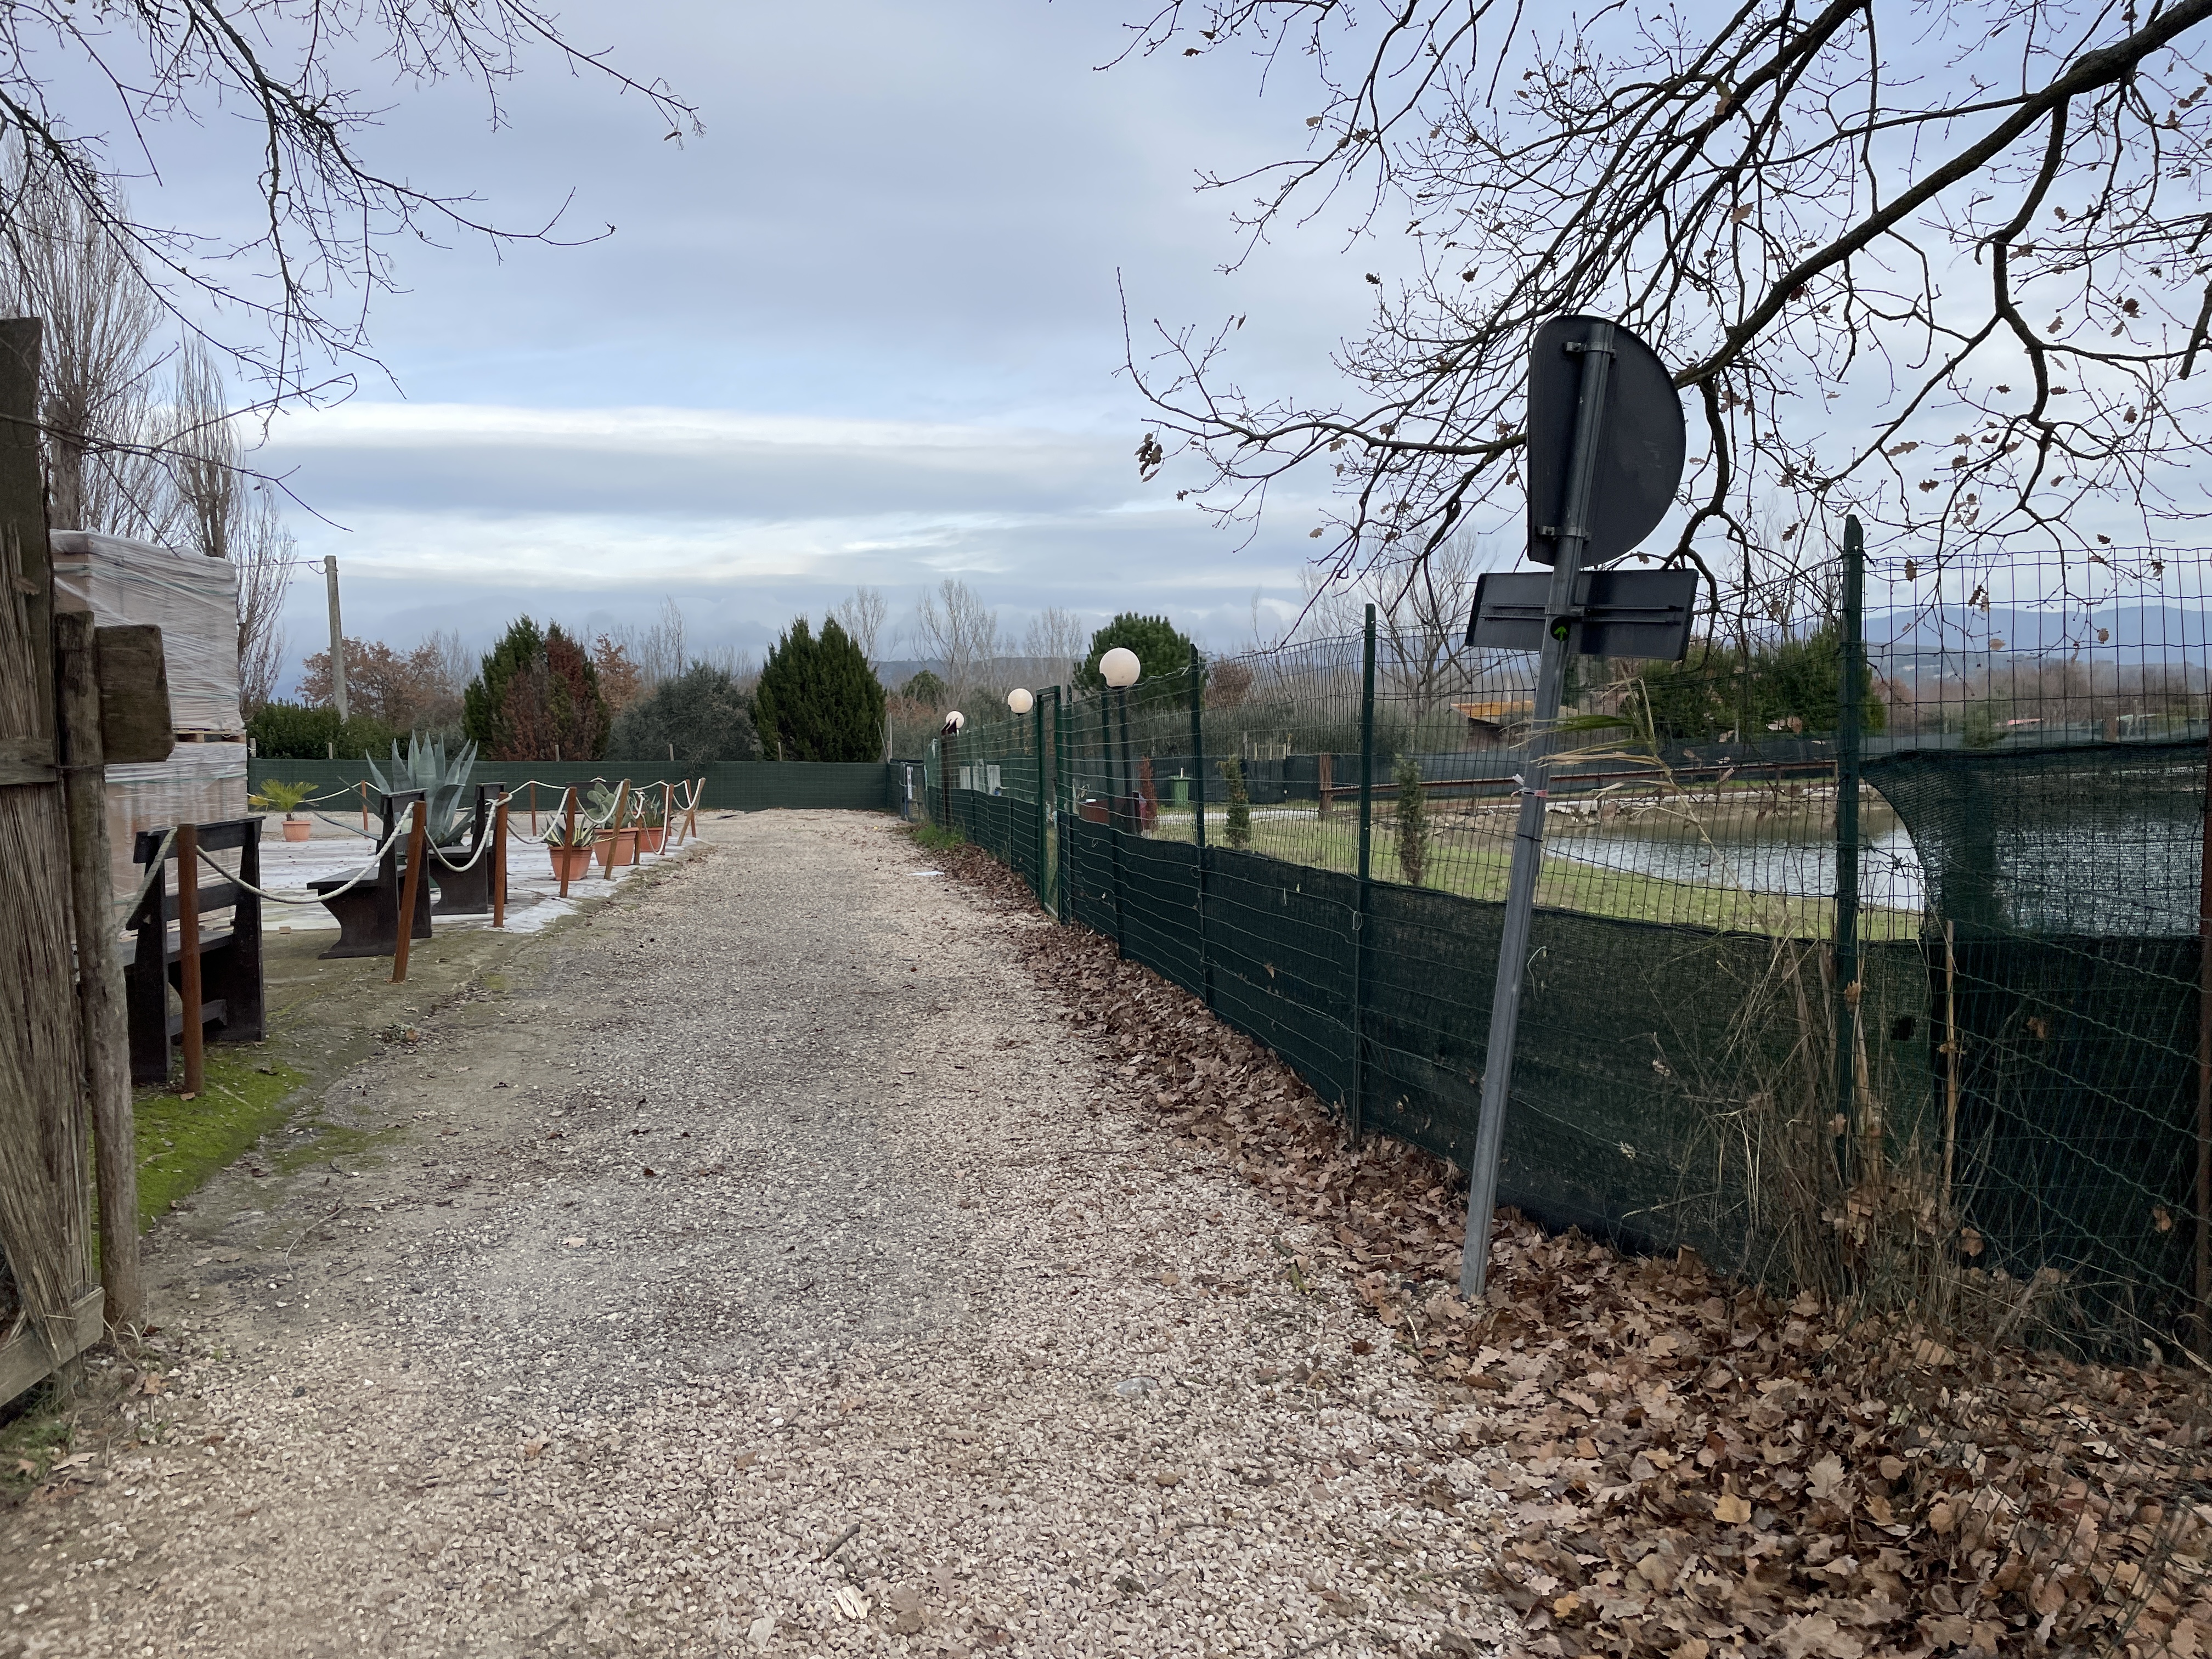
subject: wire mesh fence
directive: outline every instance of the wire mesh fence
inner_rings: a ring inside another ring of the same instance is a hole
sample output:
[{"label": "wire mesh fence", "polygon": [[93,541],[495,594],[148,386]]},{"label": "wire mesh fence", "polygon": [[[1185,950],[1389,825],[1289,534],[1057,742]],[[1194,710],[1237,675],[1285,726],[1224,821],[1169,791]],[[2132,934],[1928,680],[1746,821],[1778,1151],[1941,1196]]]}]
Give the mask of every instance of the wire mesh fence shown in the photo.
[{"label": "wire mesh fence", "polygon": [[[2205,810],[2212,698],[2203,560],[2118,565],[2096,558],[1963,573],[1903,557],[1826,561],[1742,593],[1677,664],[1579,659],[1561,716],[1499,1196],[1552,1227],[1579,1226],[1638,1250],[1692,1247],[1717,1268],[1789,1292],[1816,1288],[1898,1333],[1906,1358],[2033,1347],[2061,1368],[1927,1376],[1907,1364],[1879,1385],[1954,1484],[1981,1482],[1993,1447],[2052,1474],[2059,1496],[2038,1508],[2032,1481],[1993,1484],[1983,1534],[2030,1565],[2045,1625],[2092,1644],[2171,1628],[2203,1574],[2205,1420],[2197,1357],[2212,1353],[2212,822]],[[972,728],[932,751],[928,807],[1021,874],[1051,913],[1095,929],[1284,1056],[1357,1133],[1398,1134],[1464,1165],[1474,1140],[1514,818],[1529,770],[1534,659],[1389,628],[1364,635],[1158,665],[1127,691],[1048,690],[1027,716]],[[2100,1439],[2051,1425],[2072,1364],[2161,1370],[2158,1432]]]}]

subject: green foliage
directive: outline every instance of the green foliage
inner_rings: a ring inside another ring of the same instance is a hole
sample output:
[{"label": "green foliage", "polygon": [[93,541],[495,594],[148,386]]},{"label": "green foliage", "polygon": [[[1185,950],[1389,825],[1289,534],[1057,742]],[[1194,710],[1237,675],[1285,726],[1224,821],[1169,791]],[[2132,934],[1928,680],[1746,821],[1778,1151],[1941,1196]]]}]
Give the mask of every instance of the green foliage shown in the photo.
[{"label": "green foliage", "polygon": [[965,838],[957,829],[925,821],[915,824],[909,832],[915,843],[926,850],[936,852],[950,851],[966,844]]},{"label": "green foliage", "polygon": [[924,669],[911,676],[899,689],[899,695],[902,697],[933,709],[942,709],[946,706],[947,691],[944,682],[933,672]]},{"label": "green foliage", "polygon": [[1251,840],[1251,816],[1249,795],[1243,773],[1241,761],[1236,758],[1225,758],[1217,763],[1224,779],[1227,806],[1225,830],[1228,843],[1232,848],[1242,848],[1249,846]]},{"label": "green foliage", "polygon": [[848,762],[878,760],[883,753],[885,692],[863,653],[834,618],[826,621],[817,638],[802,617],[795,621],[770,651],[755,690],[754,717],[763,748],[775,758],[791,761]]},{"label": "green foliage", "polygon": [[281,811],[289,818],[301,803],[318,792],[319,786],[309,781],[289,782],[271,779],[264,781],[259,793],[249,795],[249,805],[265,811]]},{"label": "green foliage", "polygon": [[1396,762],[1394,778],[1399,790],[1396,803],[1397,847],[1403,882],[1413,886],[1424,885],[1429,842],[1428,807],[1419,763],[1412,753],[1400,753]]},{"label": "green foliage", "polygon": [[[1831,623],[1808,635],[1761,641],[1753,648],[1747,670],[1740,649],[1695,641],[1683,663],[1645,663],[1637,670],[1639,693],[1624,706],[1624,714],[1636,728],[1660,743],[1710,741],[1729,731],[1749,742],[1769,735],[1831,733],[1837,729],[1841,701],[1842,639],[1840,624]],[[1887,708],[1869,675],[1861,706],[1861,730],[1871,733],[1886,729]]]},{"label": "green foliage", "polygon": [[463,732],[487,759],[584,761],[599,758],[605,752],[611,720],[590,653],[556,623],[542,629],[527,616],[517,619],[497,645],[482,660],[479,674],[463,692]]},{"label": "green foliage", "polygon": [[665,827],[665,802],[663,795],[658,788],[647,787],[639,793],[636,808],[631,815],[634,823],[642,830],[658,830]]},{"label": "green foliage", "polygon": [[593,843],[597,832],[592,820],[580,810],[574,820],[572,832],[566,818],[564,802],[562,812],[554,817],[538,839],[550,848],[588,847]]},{"label": "green foliage", "polygon": [[1993,700],[1981,700],[1969,704],[1965,711],[1962,726],[1962,742],[1966,748],[1979,750],[1995,747],[2005,735],[2006,707]]},{"label": "green foliage", "polygon": [[608,747],[608,759],[663,763],[674,763],[686,767],[717,762],[758,759],[761,750],[750,700],[726,671],[699,664],[680,676],[665,681],[627,708],[616,720]]},{"label": "green foliage", "polygon": [[[1142,677],[1134,695],[1141,701],[1162,695],[1188,696],[1187,680],[1181,687],[1167,684],[1165,677],[1183,675],[1192,661],[1193,643],[1164,617],[1123,613],[1094,633],[1087,656],[1076,672],[1076,684],[1080,689],[1095,692],[1106,689],[1097,665],[1108,650],[1124,647],[1138,655]],[[1146,684],[1156,679],[1163,683],[1154,687]]]},{"label": "green foliage", "polygon": [[641,821],[641,796],[639,791],[596,781],[590,786],[585,799],[590,818],[602,828],[617,830],[635,828]]},{"label": "green foliage", "polygon": [[345,759],[375,753],[386,748],[398,734],[381,721],[360,714],[341,723],[334,708],[273,701],[255,712],[246,728],[258,757],[264,759],[323,759],[333,757]]},{"label": "green foliage", "polygon": [[421,790],[426,798],[426,831],[432,843],[443,847],[459,840],[471,822],[460,805],[476,759],[476,746],[471,743],[450,761],[442,741],[423,742],[419,736],[410,735],[406,754],[403,757],[396,739],[392,744],[389,777],[372,759],[368,768],[373,788],[382,793]]}]

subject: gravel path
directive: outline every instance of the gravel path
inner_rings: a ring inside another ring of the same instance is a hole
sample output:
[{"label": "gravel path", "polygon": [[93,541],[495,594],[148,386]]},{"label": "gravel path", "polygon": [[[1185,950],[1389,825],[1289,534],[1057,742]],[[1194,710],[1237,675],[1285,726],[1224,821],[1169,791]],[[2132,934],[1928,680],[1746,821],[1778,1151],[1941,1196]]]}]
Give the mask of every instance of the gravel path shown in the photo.
[{"label": "gravel path", "polygon": [[1495,1509],[1474,1461],[1481,1412],[1439,1396],[1326,1270],[1299,1269],[1297,1232],[1252,1189],[1157,1127],[1098,1052],[1066,1031],[1005,942],[1015,918],[935,875],[884,819],[857,815],[769,813],[712,823],[708,849],[518,947],[507,971],[434,1010],[329,1091],[325,1116],[342,1127],[263,1178],[234,1170],[149,1240],[169,1355],[58,1483],[0,1522],[0,1655],[1227,1655],[1492,1653],[1504,1638],[1485,1570]]}]

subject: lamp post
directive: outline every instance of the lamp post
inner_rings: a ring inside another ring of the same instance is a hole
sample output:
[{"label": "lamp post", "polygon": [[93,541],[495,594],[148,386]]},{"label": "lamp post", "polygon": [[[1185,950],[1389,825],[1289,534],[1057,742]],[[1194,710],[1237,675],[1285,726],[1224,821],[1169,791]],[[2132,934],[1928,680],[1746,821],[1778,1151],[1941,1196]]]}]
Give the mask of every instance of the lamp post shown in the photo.
[{"label": "lamp post", "polygon": [[1130,744],[1127,712],[1127,691],[1140,678],[1141,665],[1136,653],[1126,647],[1116,647],[1103,653],[1098,665],[1101,675],[1115,695],[1120,735],[1120,778],[1117,791],[1116,817],[1121,820],[1121,827],[1127,829],[1131,816]]},{"label": "lamp post", "polygon": [[953,827],[952,802],[952,780],[956,739],[965,722],[965,716],[955,708],[948,713],[941,732],[940,750],[941,793],[944,809],[943,823],[947,830]]}]

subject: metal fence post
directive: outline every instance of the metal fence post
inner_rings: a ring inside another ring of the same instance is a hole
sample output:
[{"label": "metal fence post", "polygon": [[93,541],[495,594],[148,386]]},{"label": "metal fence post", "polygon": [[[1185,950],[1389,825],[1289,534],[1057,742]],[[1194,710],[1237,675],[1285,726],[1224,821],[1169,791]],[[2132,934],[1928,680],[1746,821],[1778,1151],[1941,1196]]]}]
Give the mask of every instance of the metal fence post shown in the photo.
[{"label": "metal fence post", "polygon": [[[1114,799],[1108,813],[1110,860],[1113,885],[1115,935],[1117,954],[1124,954],[1124,930],[1120,828],[1121,805],[1118,798]],[[1100,695],[1099,708],[1101,718],[1102,754],[1108,757],[1109,790],[1118,789],[1118,778],[1114,775],[1111,691]]]},{"label": "metal fence post", "polygon": [[1837,1113],[1844,1127],[1838,1150],[1838,1173],[1850,1181],[1851,1138],[1856,1127],[1856,1060],[1859,1005],[1862,991],[1858,947],[1861,722],[1866,678],[1863,620],[1864,554],[1862,526],[1854,514],[1844,520],[1841,652],[1838,728],[1838,794],[1836,811],[1836,893],[1833,937]]},{"label": "metal fence post", "polygon": [[1363,1135],[1367,1090],[1367,1060],[1364,1024],[1366,948],[1365,928],[1370,885],[1374,708],[1376,667],[1376,610],[1371,603],[1365,607],[1363,651],[1356,908],[1352,915],[1353,960],[1352,1030],[1354,1071],[1348,1137],[1356,1146]]},{"label": "metal fence post", "polygon": [[1048,819],[1048,805],[1046,787],[1046,761],[1044,745],[1044,703],[1042,696],[1032,701],[1031,713],[1034,758],[1033,794],[1034,798],[1036,865],[1035,888],[1041,907],[1046,905],[1047,836]]},{"label": "metal fence post", "polygon": [[1194,778],[1193,785],[1194,836],[1196,860],[1197,944],[1201,993],[1204,1002],[1212,1009],[1214,1000],[1207,933],[1207,863],[1205,805],[1206,769],[1202,724],[1204,678],[1200,653],[1194,643],[1190,653],[1190,717]]}]

